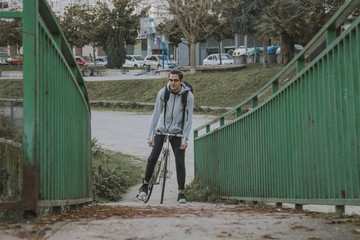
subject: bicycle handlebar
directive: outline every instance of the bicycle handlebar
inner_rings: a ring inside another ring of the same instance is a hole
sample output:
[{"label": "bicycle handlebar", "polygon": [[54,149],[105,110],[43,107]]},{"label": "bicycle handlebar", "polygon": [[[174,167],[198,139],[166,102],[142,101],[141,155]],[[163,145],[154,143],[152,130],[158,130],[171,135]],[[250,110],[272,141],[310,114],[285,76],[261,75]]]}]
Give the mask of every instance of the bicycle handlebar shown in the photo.
[{"label": "bicycle handlebar", "polygon": [[182,138],[185,136],[181,134],[166,133],[158,132],[154,132],[155,135],[160,135],[169,136],[173,136]]}]

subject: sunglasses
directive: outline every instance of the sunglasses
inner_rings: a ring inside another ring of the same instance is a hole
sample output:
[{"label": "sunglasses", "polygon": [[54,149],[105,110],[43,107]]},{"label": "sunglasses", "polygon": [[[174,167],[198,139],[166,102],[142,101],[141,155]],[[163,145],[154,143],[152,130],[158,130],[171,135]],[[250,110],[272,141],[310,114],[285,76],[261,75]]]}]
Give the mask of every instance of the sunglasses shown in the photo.
[{"label": "sunglasses", "polygon": [[171,82],[179,82],[181,80],[177,79],[168,79],[170,83]]}]

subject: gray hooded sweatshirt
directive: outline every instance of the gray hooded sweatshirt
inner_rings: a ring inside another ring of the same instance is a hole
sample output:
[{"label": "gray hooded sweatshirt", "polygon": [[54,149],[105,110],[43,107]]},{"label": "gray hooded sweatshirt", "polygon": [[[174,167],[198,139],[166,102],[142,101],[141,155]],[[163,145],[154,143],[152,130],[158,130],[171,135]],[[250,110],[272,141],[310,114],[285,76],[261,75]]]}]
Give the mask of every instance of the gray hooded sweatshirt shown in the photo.
[{"label": "gray hooded sweatshirt", "polygon": [[[148,136],[148,140],[152,139],[154,131],[158,130],[164,133],[173,133],[175,134],[180,133],[184,133],[184,143],[188,142],[192,124],[193,104],[193,95],[188,87],[184,84],[182,84],[182,87],[179,93],[173,94],[168,83],[166,87],[167,87],[170,92],[169,98],[166,105],[167,107],[166,111],[165,126],[164,123],[164,113],[160,114],[164,106],[165,87],[161,89],[158,93],[153,113],[151,119]],[[184,132],[181,128],[182,126],[183,114],[183,104],[181,99],[181,95],[186,91],[189,91],[187,97],[187,105],[185,110],[184,127]]]}]

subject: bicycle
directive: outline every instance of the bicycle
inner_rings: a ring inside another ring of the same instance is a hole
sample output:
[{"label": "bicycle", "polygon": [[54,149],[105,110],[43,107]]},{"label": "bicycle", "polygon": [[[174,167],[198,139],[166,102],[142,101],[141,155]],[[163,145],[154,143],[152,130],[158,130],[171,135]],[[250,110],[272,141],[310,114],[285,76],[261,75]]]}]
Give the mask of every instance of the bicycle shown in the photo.
[{"label": "bicycle", "polygon": [[161,135],[165,136],[164,143],[162,150],[162,154],[160,160],[157,161],[153,174],[149,181],[148,186],[148,194],[146,197],[142,198],[139,197],[139,193],[136,197],[140,200],[144,201],[144,204],[148,202],[152,193],[154,185],[158,185],[160,183],[162,190],[161,188],[161,193],[160,204],[164,203],[163,202],[164,195],[165,191],[165,188],[166,178],[170,178],[171,173],[168,169],[168,163],[170,156],[170,147],[169,149],[170,142],[170,138],[173,137],[178,137],[182,138],[185,137],[181,134],[174,134],[168,133],[154,132],[154,135]]},{"label": "bicycle", "polygon": [[87,67],[88,66],[82,66],[84,65],[80,66],[80,71],[81,69],[82,76],[86,77],[90,76],[91,72],[90,71]]},{"label": "bicycle", "polygon": [[102,74],[100,70],[96,68],[93,68],[89,71],[91,71],[90,75],[93,76],[101,76]]}]

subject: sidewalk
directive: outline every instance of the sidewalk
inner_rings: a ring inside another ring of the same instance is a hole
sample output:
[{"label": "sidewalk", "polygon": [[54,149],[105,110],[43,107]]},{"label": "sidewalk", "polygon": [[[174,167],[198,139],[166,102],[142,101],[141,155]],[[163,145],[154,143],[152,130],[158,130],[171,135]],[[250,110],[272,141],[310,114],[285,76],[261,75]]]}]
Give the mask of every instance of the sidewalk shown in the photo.
[{"label": "sidewalk", "polygon": [[[131,73],[119,74],[121,75],[107,76],[85,77],[84,78],[85,81],[108,81],[125,80],[144,79],[157,79],[164,78],[164,76],[158,75],[154,75],[142,74],[135,72],[129,72]],[[21,76],[3,76],[5,77],[0,76],[0,80],[13,79],[23,79],[23,77]]]}]

